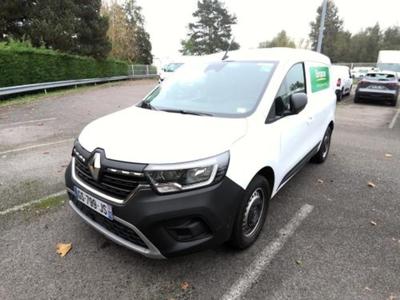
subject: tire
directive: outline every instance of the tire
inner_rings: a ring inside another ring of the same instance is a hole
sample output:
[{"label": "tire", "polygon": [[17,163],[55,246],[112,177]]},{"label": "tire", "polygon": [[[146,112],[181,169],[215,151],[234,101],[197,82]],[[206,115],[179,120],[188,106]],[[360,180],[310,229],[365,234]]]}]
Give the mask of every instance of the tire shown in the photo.
[{"label": "tire", "polygon": [[391,105],[394,107],[398,106],[397,105],[397,97],[391,101]]},{"label": "tire", "polygon": [[241,250],[250,247],[257,239],[264,225],[268,209],[269,202],[271,194],[271,188],[269,182],[262,176],[256,175],[250,183],[241,202],[234,224],[231,237],[229,243],[233,248]]},{"label": "tire", "polygon": [[319,150],[316,154],[312,159],[312,162],[320,164],[326,161],[327,158],[329,153],[331,141],[332,132],[332,128],[329,126],[326,131],[322,140],[321,145]]},{"label": "tire", "polygon": [[343,98],[343,90],[342,90],[336,94],[337,96],[337,101],[340,102]]},{"label": "tire", "polygon": [[357,94],[355,94],[354,99],[354,103],[360,103],[360,99]]}]

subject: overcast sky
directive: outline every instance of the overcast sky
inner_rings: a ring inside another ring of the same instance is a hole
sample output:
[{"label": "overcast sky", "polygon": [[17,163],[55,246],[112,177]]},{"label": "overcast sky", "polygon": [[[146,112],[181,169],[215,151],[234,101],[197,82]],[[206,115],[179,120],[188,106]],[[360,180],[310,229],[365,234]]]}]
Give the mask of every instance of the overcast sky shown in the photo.
[{"label": "overcast sky", "polygon": [[[225,0],[224,2],[229,11],[237,16],[238,22],[233,28],[235,39],[243,48],[252,48],[257,47],[259,42],[273,38],[279,31],[286,30],[290,36],[298,41],[308,37],[310,29],[309,23],[315,19],[317,7],[321,4],[323,0]],[[146,28],[150,35],[153,48],[153,55],[160,58],[179,55],[180,41],[186,36],[188,23],[193,20],[192,13],[197,9],[197,0],[136,0],[142,8],[146,21]],[[400,25],[400,0],[382,0],[378,1],[366,0],[335,0],[340,15],[344,20],[344,26],[353,33],[379,22],[383,28],[394,25]]]}]

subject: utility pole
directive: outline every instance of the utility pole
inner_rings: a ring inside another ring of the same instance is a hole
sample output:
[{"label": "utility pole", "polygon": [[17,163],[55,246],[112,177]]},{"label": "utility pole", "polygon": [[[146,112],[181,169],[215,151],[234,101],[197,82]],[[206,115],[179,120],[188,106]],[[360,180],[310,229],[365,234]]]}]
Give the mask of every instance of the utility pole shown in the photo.
[{"label": "utility pole", "polygon": [[328,0],[323,0],[323,2],[321,18],[319,31],[319,35],[317,47],[317,52],[321,52],[322,50],[322,44],[324,35],[325,25],[325,21],[327,8]]}]

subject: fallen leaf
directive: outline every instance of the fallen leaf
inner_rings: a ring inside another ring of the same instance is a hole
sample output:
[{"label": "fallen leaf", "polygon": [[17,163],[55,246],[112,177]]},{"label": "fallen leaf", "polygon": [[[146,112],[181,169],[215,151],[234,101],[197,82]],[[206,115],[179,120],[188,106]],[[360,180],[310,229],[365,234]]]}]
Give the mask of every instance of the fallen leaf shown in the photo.
[{"label": "fallen leaf", "polygon": [[301,260],[296,260],[296,264],[300,266],[304,265],[303,264]]},{"label": "fallen leaf", "polygon": [[374,226],[376,226],[378,224],[374,221],[370,221],[370,224]]},{"label": "fallen leaf", "polygon": [[38,123],[37,126],[43,126],[45,124],[43,123]]},{"label": "fallen leaf", "polygon": [[63,257],[70,251],[72,247],[72,243],[58,243],[56,246],[56,250],[58,254],[62,257]]},{"label": "fallen leaf", "polygon": [[187,290],[189,287],[190,286],[188,282],[185,281],[181,283],[181,289],[183,290]]},{"label": "fallen leaf", "polygon": [[398,298],[396,297],[392,294],[391,294],[388,299],[389,300],[394,300]]},{"label": "fallen leaf", "polygon": [[49,152],[47,151],[42,153],[45,155],[49,154]]},{"label": "fallen leaf", "polygon": [[320,184],[324,183],[325,182],[321,179],[319,179],[316,181]]},{"label": "fallen leaf", "polygon": [[370,181],[369,180],[368,185],[369,187],[374,188],[377,186],[372,182]]},{"label": "fallen leaf", "polygon": [[370,291],[372,290],[368,287],[364,287],[366,288],[363,290]]},{"label": "fallen leaf", "polygon": [[386,158],[390,158],[394,155],[387,153],[386,153],[385,156]]}]

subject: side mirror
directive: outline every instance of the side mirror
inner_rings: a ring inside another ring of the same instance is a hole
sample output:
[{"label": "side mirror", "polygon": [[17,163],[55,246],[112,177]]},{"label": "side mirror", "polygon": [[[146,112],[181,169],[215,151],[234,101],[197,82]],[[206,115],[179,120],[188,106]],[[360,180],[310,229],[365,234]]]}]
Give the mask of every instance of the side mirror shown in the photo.
[{"label": "side mirror", "polygon": [[308,100],[307,94],[303,93],[297,93],[292,95],[291,94],[290,101],[291,113],[293,114],[297,114],[299,113],[306,107]]}]

